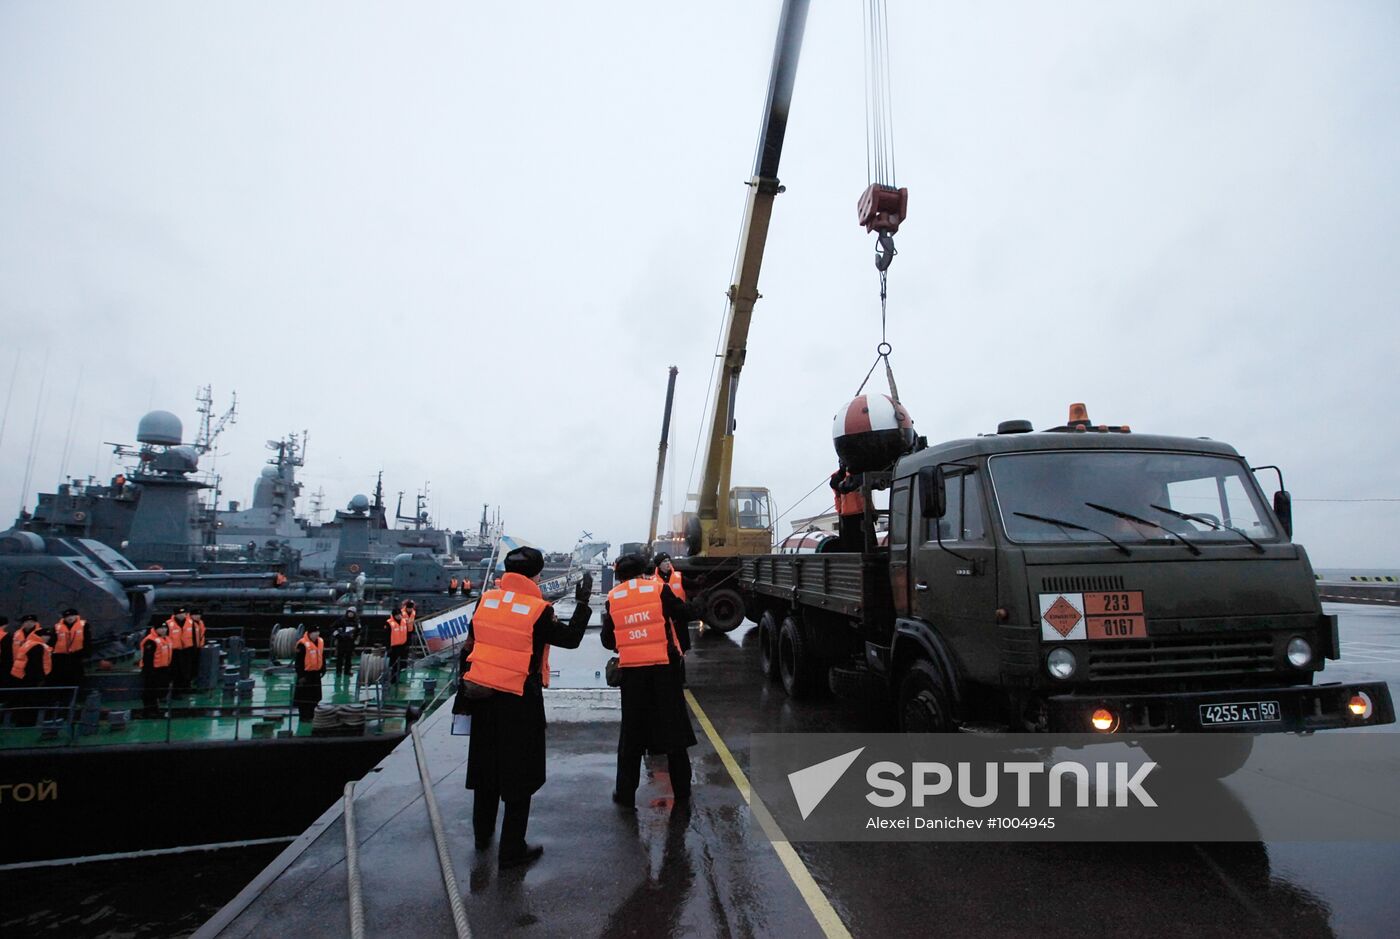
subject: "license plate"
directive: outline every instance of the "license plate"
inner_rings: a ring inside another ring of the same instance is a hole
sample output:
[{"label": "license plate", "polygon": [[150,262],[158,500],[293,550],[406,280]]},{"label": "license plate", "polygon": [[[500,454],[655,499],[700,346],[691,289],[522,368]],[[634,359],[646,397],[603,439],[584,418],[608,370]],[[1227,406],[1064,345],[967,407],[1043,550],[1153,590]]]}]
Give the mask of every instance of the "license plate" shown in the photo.
[{"label": "license plate", "polygon": [[1260,701],[1258,702],[1211,704],[1203,704],[1199,706],[1200,722],[1203,726],[1271,722],[1281,720],[1281,711],[1277,701]]}]

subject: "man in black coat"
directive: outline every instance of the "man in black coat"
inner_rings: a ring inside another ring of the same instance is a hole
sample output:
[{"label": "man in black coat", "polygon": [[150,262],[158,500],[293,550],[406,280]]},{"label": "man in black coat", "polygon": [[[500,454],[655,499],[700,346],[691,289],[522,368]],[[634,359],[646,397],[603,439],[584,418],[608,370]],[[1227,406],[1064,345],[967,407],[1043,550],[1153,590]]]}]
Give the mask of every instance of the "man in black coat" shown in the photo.
[{"label": "man in black coat", "polygon": [[687,748],[697,743],[683,694],[684,680],[683,653],[689,649],[689,608],[659,579],[644,579],[645,561],[638,555],[623,555],[614,564],[616,583],[603,610],[601,640],[606,649],[617,650],[618,645],[610,602],[622,591],[628,591],[633,583],[649,584],[658,591],[665,622],[666,663],[618,668],[622,713],[614,802],[625,807],[633,807],[640,776],[642,758],[647,753],[667,755],[673,793],[677,801],[688,801],[691,791],[691,769]]},{"label": "man in black coat", "polygon": [[[542,855],[543,847],[528,845],[525,840],[531,797],[545,782],[545,712],[541,686],[547,683],[547,646],[578,648],[592,611],[588,605],[592,577],[586,577],[575,592],[575,610],[567,624],[559,620],[551,604],[543,603],[535,580],[543,569],[543,556],[537,549],[527,547],[511,550],[504,559],[505,572],[496,588],[484,591],[473,621],[469,642],[474,648],[464,650],[464,660],[478,657],[485,647],[476,634],[476,621],[486,611],[528,599],[541,608],[532,627],[533,642],[520,694],[498,689],[490,697],[472,702],[466,788],[474,790],[473,825],[477,849],[486,850],[494,835],[499,803],[505,802],[498,859],[501,869],[528,863]],[[472,677],[469,667],[463,679]]]},{"label": "man in black coat", "polygon": [[325,666],[324,643],[320,637],[319,627],[314,621],[306,626],[304,635],[297,642],[293,657],[296,676],[292,701],[297,707],[300,721],[304,724],[313,721],[316,707],[323,698],[322,680]]},{"label": "man in black coat", "polygon": [[352,673],[354,656],[359,639],[360,623],[357,611],[350,607],[335,623],[332,632],[332,638],[336,656],[336,677],[348,676]]}]

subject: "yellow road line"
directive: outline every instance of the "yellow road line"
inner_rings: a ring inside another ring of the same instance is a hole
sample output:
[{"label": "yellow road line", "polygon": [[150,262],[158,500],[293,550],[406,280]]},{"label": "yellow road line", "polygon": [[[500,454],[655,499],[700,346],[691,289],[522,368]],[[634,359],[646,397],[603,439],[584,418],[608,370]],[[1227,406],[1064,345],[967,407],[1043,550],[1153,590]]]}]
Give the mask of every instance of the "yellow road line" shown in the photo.
[{"label": "yellow road line", "polygon": [[745,774],[690,690],[683,692],[690,706],[741,795],[750,807],[794,884],[825,935],[829,939],[850,939],[851,934],[803,862],[751,786]]}]

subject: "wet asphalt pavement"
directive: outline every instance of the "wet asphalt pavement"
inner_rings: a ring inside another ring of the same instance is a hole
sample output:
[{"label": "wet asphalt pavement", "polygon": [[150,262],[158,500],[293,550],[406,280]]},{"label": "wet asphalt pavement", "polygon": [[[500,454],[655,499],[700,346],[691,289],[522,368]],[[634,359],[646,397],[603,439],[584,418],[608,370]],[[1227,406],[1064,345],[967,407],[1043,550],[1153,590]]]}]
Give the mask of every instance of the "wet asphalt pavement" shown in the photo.
[{"label": "wet asphalt pavement", "polygon": [[[853,936],[1046,934],[1050,935],[1391,936],[1400,928],[1400,844],[1037,844],[965,843],[811,843],[794,845],[798,859]],[[656,762],[638,795],[636,813],[617,811],[608,800],[615,765],[616,713],[596,691],[563,694],[551,707],[549,781],[534,800],[529,837],[547,848],[543,859],[525,870],[497,872],[492,852],[476,852],[470,832],[470,794],[462,789],[466,740],[449,734],[450,715],[439,711],[422,728],[455,868],[474,936],[819,936],[818,921],[771,844],[753,827],[747,805],[697,720],[694,797],[689,811],[672,806],[664,759]],[[410,744],[405,744],[361,784],[356,807],[368,934],[452,935],[452,925]],[[752,732],[888,731],[884,720],[831,698],[797,703],[760,677],[751,623],[731,634],[697,636],[687,663],[690,691],[744,771]],[[248,889],[217,923],[225,936],[347,934],[343,821],[332,812],[280,875]],[[1400,611],[1381,607],[1328,606],[1342,615],[1343,661],[1329,664],[1323,680],[1382,679],[1400,687]],[[554,653],[555,687],[598,687],[606,654],[591,631],[580,651]]]}]

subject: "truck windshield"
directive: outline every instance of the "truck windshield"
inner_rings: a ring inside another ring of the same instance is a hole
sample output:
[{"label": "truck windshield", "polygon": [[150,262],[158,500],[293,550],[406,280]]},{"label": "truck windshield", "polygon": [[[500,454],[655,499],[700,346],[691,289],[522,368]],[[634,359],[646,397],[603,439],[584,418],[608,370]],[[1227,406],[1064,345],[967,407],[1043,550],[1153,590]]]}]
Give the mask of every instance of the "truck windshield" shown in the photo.
[{"label": "truck windshield", "polygon": [[[1105,540],[1091,529],[1105,531],[1119,542],[1181,541],[1172,532],[1196,544],[1235,543],[1272,539],[1277,535],[1246,467],[1238,460],[1211,455],[1140,451],[1054,451],[993,456],[988,465],[1002,524],[1012,541],[1032,543]],[[1104,514],[1103,505],[1151,524]],[[1059,527],[1040,519],[1051,519],[1069,523]]]}]

